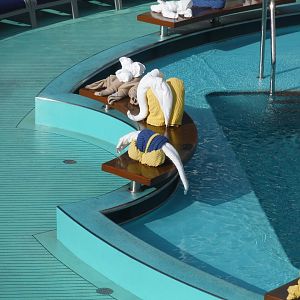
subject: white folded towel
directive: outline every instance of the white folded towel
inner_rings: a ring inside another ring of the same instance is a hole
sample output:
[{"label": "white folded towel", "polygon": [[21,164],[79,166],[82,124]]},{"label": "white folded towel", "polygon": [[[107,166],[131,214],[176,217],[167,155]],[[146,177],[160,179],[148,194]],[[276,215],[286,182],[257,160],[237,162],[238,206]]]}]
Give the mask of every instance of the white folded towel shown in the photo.
[{"label": "white folded towel", "polygon": [[137,101],[139,105],[140,111],[138,115],[132,115],[128,110],[127,115],[131,120],[138,121],[144,120],[148,114],[148,105],[146,96],[148,89],[151,89],[158,101],[163,112],[165,121],[165,125],[168,126],[171,114],[173,103],[173,95],[171,89],[167,83],[163,78],[163,74],[161,73],[159,69],[155,69],[145,75],[141,80],[137,88]]},{"label": "white folded towel", "polygon": [[125,69],[119,69],[121,70],[117,70],[116,73],[115,73],[119,81],[123,82],[124,83],[131,81],[133,78],[133,74],[129,71]]},{"label": "white folded towel", "polygon": [[151,11],[158,13],[161,13],[164,17],[172,19],[177,19],[179,15],[183,15],[184,17],[188,18],[192,17],[192,12],[191,8],[193,4],[192,0],[188,0],[170,1],[157,0],[158,4],[150,6]]},{"label": "white folded towel", "polygon": [[122,82],[128,82],[132,80],[134,78],[140,77],[144,72],[146,68],[142,63],[138,62],[133,62],[130,58],[126,57],[121,57],[119,60],[121,64],[122,68],[116,71],[116,73],[115,73],[118,79]]}]

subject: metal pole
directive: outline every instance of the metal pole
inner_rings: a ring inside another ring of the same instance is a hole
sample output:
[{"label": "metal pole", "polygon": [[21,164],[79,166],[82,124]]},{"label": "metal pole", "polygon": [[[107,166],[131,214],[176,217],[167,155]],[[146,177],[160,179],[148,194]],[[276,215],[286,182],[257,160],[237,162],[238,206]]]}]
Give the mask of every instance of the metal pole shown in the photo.
[{"label": "metal pole", "polygon": [[131,193],[137,193],[141,191],[141,184],[136,182],[137,181],[131,181],[130,188]]},{"label": "metal pole", "polygon": [[123,6],[122,0],[117,1],[119,2],[118,7],[119,10],[121,10]]},{"label": "metal pole", "polygon": [[261,33],[260,51],[260,55],[259,74],[259,79],[263,79],[264,75],[264,67],[265,49],[266,31],[267,20],[267,16],[268,0],[263,0],[262,3],[262,14]]},{"label": "metal pole", "polygon": [[168,27],[164,26],[160,26],[160,37],[162,41],[166,36],[168,36]]},{"label": "metal pole", "polygon": [[275,9],[276,7],[275,0],[271,0],[270,5],[270,10],[271,30],[271,70],[270,89],[270,96],[273,96],[275,92],[275,83],[276,63],[276,33],[275,14]]}]

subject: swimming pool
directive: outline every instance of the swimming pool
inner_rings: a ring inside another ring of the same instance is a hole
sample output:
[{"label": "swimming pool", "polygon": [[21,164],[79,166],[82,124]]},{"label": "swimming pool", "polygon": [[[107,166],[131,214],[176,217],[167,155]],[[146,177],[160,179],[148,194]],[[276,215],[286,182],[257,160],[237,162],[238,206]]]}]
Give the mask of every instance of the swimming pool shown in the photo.
[{"label": "swimming pool", "polygon": [[[78,89],[88,81],[103,77],[117,69],[117,57],[128,56],[146,63],[148,68],[159,67],[168,77],[175,76],[181,77],[186,83],[186,99],[188,112],[196,122],[201,134],[198,147],[201,151],[195,154],[201,167],[195,163],[189,171],[192,187],[190,200],[178,193],[178,206],[167,211],[158,210],[157,221],[145,223],[158,225],[153,231],[166,251],[162,251],[152,246],[138,230],[135,236],[121,227],[119,223],[139,216],[137,206],[152,203],[152,200],[167,201],[161,194],[167,186],[146,188],[140,193],[128,193],[128,185],[102,196],[59,206],[57,210],[57,240],[84,262],[142,299],[221,299],[261,299],[270,282],[269,278],[257,283],[254,272],[250,272],[250,267],[259,269],[258,265],[267,263],[275,268],[290,267],[283,270],[287,280],[296,269],[290,265],[274,229],[269,223],[247,176],[216,119],[207,97],[208,93],[264,90],[268,90],[268,80],[257,82],[257,65],[252,62],[258,61],[259,34],[235,36],[247,32],[255,32],[257,21],[244,24],[239,23],[214,29],[214,43],[208,44],[147,63],[149,59],[212,40],[211,30],[157,43],[157,35],[146,36],[99,53],[85,60],[66,71],[50,83],[36,98],[35,120],[38,125],[67,130],[107,143],[108,149],[112,150],[118,138],[128,130],[139,128],[140,124],[130,124],[113,110],[106,111],[102,104],[78,94]],[[292,53],[298,46],[296,42],[291,43],[294,47],[286,48],[286,41],[298,39],[299,26],[279,30],[279,46],[283,64],[279,64],[277,85],[283,89],[297,88],[297,55]],[[285,260],[287,264],[281,264],[264,252],[266,238],[272,242],[279,261]],[[246,236],[250,241],[257,231],[259,245],[244,249]],[[197,257],[199,241],[211,245],[211,249],[202,248],[204,257]],[[286,18],[280,19],[282,27],[296,23],[296,15],[285,24]],[[123,216],[122,220],[110,219],[109,211]],[[195,234],[186,229],[188,223],[199,228]],[[222,232],[224,226],[231,235],[224,239]],[[170,222],[169,231],[166,221],[172,221],[173,215],[176,225]],[[223,252],[229,263],[222,260]],[[278,280],[286,282],[283,274]],[[183,240],[176,233],[183,232]],[[113,133],[104,128],[114,128]],[[48,249],[46,237],[43,244]],[[76,122],[79,116],[83,122]],[[176,183],[174,176],[171,184]],[[224,248],[228,248],[227,257]],[[215,233],[216,239],[210,238]],[[219,246],[225,240],[226,244]]]},{"label": "swimming pool", "polygon": [[[256,91],[268,89],[268,80],[259,83],[256,78],[257,66],[250,57],[256,56],[258,35],[254,34],[235,39],[187,50],[149,63],[148,68],[159,67],[168,77],[177,76],[185,80],[188,111],[198,127],[199,139],[198,149],[186,168],[191,187],[188,196],[183,196],[182,187],[161,208],[142,218],[124,225],[124,228],[149,244],[186,263],[260,295],[297,277],[299,273],[300,255],[299,213],[300,209],[300,160],[298,156],[300,125],[300,104],[270,104],[267,96],[263,94],[214,94],[206,96],[210,91]],[[283,90],[299,88],[300,58],[296,51],[300,46],[300,26],[279,31],[278,44],[278,70],[277,85]],[[223,54],[228,51],[226,58],[225,64]]]}]

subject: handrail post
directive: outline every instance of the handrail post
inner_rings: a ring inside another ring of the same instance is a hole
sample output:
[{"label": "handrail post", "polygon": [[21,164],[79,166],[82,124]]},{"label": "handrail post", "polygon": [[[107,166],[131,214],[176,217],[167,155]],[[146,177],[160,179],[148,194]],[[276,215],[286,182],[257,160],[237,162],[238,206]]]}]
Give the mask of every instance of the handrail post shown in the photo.
[{"label": "handrail post", "polygon": [[267,16],[268,0],[263,0],[262,3],[262,14],[261,33],[260,52],[259,74],[259,79],[263,79],[264,75],[264,67],[265,49],[266,31],[267,20]]},{"label": "handrail post", "polygon": [[133,193],[137,193],[141,191],[141,184],[135,181],[131,181],[130,188],[130,192]]},{"label": "handrail post", "polygon": [[275,14],[275,9],[276,7],[275,0],[271,0],[270,5],[270,10],[271,30],[271,69],[270,88],[270,96],[273,96],[275,92],[275,83],[276,63],[276,33]]},{"label": "handrail post", "polygon": [[160,39],[162,40],[166,37],[168,36],[168,27],[166,26],[162,26],[164,25],[160,26]]}]

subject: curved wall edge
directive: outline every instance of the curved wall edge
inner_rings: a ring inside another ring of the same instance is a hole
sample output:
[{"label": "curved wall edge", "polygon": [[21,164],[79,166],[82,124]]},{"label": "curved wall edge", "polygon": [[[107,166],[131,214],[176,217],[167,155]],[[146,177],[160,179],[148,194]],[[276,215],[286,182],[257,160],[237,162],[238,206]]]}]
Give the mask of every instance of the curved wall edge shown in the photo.
[{"label": "curved wall edge", "polygon": [[[200,291],[194,288],[176,281],[169,277],[138,262],[112,247],[108,244],[100,239],[96,238],[89,232],[77,224],[65,215],[62,211],[57,210],[57,221],[60,225],[57,234],[59,241],[63,240],[63,244],[86,263],[107,277],[112,279],[117,284],[129,290],[142,299],[195,299],[204,300],[221,299]],[[113,268],[112,264],[117,265],[119,268]],[[72,231],[72,235],[68,234]],[[80,243],[80,247],[76,246]]]},{"label": "curved wall edge", "polygon": [[36,113],[35,120],[36,124],[54,128],[62,129],[99,139],[114,145],[118,142],[119,137],[135,129],[133,127],[115,118],[108,115],[103,112],[72,104],[65,102],[42,99],[36,97],[35,103]]}]

